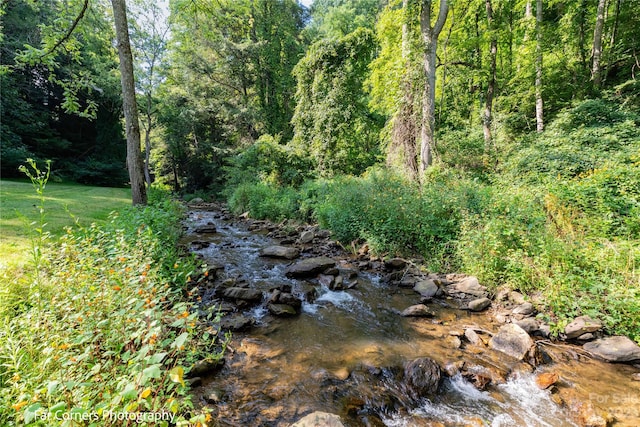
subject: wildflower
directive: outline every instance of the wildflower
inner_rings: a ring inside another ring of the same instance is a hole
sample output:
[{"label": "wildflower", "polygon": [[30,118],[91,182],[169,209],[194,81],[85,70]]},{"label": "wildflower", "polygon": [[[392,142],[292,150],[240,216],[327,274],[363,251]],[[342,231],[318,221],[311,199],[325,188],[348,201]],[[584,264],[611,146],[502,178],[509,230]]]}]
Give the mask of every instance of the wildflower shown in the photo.
[{"label": "wildflower", "polygon": [[121,287],[117,285],[115,285],[114,287],[113,285],[113,290],[118,291],[122,290],[121,289]]},{"label": "wildflower", "polygon": [[19,410],[24,407],[24,406],[28,404],[28,401],[22,401],[18,403],[17,403],[11,406],[17,411],[21,411]]},{"label": "wildflower", "polygon": [[148,388],[141,392],[140,397],[141,399],[145,399],[151,394],[151,390]]}]

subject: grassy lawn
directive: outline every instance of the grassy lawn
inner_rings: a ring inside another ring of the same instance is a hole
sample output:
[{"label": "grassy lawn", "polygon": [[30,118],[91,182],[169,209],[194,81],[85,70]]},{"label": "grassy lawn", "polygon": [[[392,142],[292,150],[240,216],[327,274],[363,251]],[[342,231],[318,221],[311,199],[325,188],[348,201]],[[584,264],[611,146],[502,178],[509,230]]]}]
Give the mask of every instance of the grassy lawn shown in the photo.
[{"label": "grassy lawn", "polygon": [[[110,212],[128,206],[131,202],[129,189],[119,188],[93,187],[74,184],[68,184],[48,183],[45,192],[46,230],[55,236],[61,234],[66,226],[72,225],[74,221],[71,215],[77,217],[81,225],[89,225],[94,222],[99,223],[106,220]],[[0,185],[0,269],[11,267],[18,267],[26,261],[30,245],[30,241],[28,235],[27,224],[38,219],[39,215],[36,208],[39,202],[37,194],[29,181],[1,180]]]}]

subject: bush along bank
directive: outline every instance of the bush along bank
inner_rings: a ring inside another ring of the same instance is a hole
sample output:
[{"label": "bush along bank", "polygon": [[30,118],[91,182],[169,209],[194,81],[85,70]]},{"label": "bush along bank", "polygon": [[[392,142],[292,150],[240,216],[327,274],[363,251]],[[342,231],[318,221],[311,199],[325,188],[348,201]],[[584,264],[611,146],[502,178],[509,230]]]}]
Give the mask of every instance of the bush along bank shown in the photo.
[{"label": "bush along bank", "polygon": [[[180,233],[181,207],[173,201],[161,201],[144,208],[131,208],[112,214],[109,222],[103,227],[69,228],[64,236],[49,246],[33,248],[40,254],[33,269],[10,279],[4,290],[10,305],[2,304],[0,338],[0,425],[196,425],[205,425],[210,418],[208,414],[194,410],[189,395],[188,371],[196,360],[221,360],[226,340],[217,338],[210,324],[202,325],[192,303],[185,301],[189,276],[199,271],[195,261],[179,252],[176,245]],[[196,340],[196,331],[206,339]]]}]

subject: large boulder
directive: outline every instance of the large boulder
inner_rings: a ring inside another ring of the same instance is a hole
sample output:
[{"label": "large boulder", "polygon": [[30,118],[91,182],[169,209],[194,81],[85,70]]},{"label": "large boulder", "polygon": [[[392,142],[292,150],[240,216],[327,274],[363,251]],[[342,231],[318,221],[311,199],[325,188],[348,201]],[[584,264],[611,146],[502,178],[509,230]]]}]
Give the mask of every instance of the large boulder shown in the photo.
[{"label": "large boulder", "polygon": [[479,312],[484,310],[490,306],[492,301],[488,298],[484,297],[483,298],[475,299],[469,302],[468,306],[469,310],[476,312]]},{"label": "large boulder", "polygon": [[323,256],[318,257],[303,259],[288,267],[285,273],[287,277],[294,278],[301,278],[313,276],[329,268],[334,267],[336,263],[333,259]]},{"label": "large boulder", "polygon": [[404,364],[404,383],[408,388],[413,398],[417,399],[421,397],[435,394],[440,384],[442,377],[441,368],[436,362],[428,358],[417,358]]},{"label": "large boulder", "polygon": [[225,330],[236,331],[243,331],[249,328],[253,325],[255,321],[253,319],[238,313],[236,314],[231,314],[223,316],[220,322],[220,328]]},{"label": "large boulder", "polygon": [[413,305],[405,309],[401,314],[404,317],[434,317],[435,315],[426,305],[422,304],[416,304],[418,305]]},{"label": "large boulder", "polygon": [[301,233],[299,238],[299,242],[303,244],[306,244],[312,242],[315,237],[315,232],[312,230],[306,230]]},{"label": "large boulder", "polygon": [[500,328],[497,334],[496,334],[490,339],[489,344],[490,348],[504,353],[519,360],[523,360],[527,356],[534,345],[533,341],[527,333],[520,327],[515,324],[506,324]]},{"label": "large boulder", "polygon": [[289,317],[294,316],[298,314],[295,308],[290,305],[286,304],[276,303],[270,303],[267,307],[270,313],[276,316],[281,317]]},{"label": "large boulder", "polygon": [[289,427],[344,427],[343,423],[341,422],[341,418],[337,415],[319,411],[316,411],[304,417],[293,424]]},{"label": "large boulder", "polygon": [[230,287],[223,290],[222,293],[223,297],[230,299],[236,299],[253,302],[257,302],[261,301],[263,296],[260,290],[238,287]]},{"label": "large boulder", "polygon": [[583,348],[595,356],[609,362],[628,362],[640,360],[640,347],[633,341],[627,337],[623,336],[612,336],[600,339],[584,344]]},{"label": "large boulder", "polygon": [[439,288],[438,287],[433,280],[429,279],[419,281],[413,286],[413,290],[418,293],[425,298],[431,298],[435,297],[438,292]]},{"label": "large boulder", "polygon": [[592,333],[598,331],[602,329],[602,323],[587,316],[581,316],[576,318],[570,323],[565,327],[565,333],[567,339],[575,339],[583,335],[588,333]]},{"label": "large boulder", "polygon": [[264,248],[260,251],[260,256],[263,257],[280,258],[292,260],[298,257],[300,253],[299,250],[293,247],[275,245]]},{"label": "large boulder", "polygon": [[470,276],[453,285],[453,291],[459,293],[464,293],[464,294],[479,298],[486,297],[487,295],[487,288],[481,285],[476,277]]}]

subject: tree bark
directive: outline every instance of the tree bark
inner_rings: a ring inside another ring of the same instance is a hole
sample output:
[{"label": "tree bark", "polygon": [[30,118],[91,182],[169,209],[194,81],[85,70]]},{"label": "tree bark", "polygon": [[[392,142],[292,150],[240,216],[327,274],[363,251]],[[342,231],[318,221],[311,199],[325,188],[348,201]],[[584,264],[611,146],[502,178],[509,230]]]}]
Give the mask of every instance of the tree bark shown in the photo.
[{"label": "tree bark", "polygon": [[483,114],[483,130],[485,145],[485,164],[488,164],[490,157],[490,153],[492,145],[492,133],[491,129],[492,121],[492,107],[495,90],[496,78],[497,37],[495,32],[493,16],[493,10],[491,0],[486,0],[486,8],[488,28],[491,33],[490,44],[490,60],[489,79],[486,93],[485,106]]},{"label": "tree bark", "polygon": [[125,0],[111,0],[113,10],[117,41],[117,45],[120,63],[121,82],[123,95],[123,108],[125,119],[127,146],[127,166],[131,185],[133,205],[147,205],[147,199],[140,143],[140,132],[136,99],[132,56],[129,35]]},{"label": "tree bark", "polygon": [[438,37],[444,26],[448,12],[448,7],[447,0],[440,0],[440,6],[438,16],[435,25],[431,27],[431,12],[432,0],[423,0],[420,18],[421,31],[424,47],[423,65],[425,77],[425,86],[423,91],[422,100],[421,140],[420,159],[420,170],[421,176],[432,163],[432,151],[435,144],[434,134],[435,120],[435,95],[436,73],[436,63],[437,43]]},{"label": "tree bark", "polygon": [[535,83],[536,113],[536,128],[537,132],[542,132],[544,129],[544,106],[542,92],[543,83],[542,79],[543,67],[542,38],[543,6],[543,0],[536,0],[536,59],[535,63],[536,73]]},{"label": "tree bark", "polygon": [[601,81],[601,67],[602,45],[602,37],[604,26],[605,16],[606,0],[599,0],[598,3],[596,20],[594,29],[594,33],[592,53],[592,65],[591,78],[596,88],[600,87]]}]

